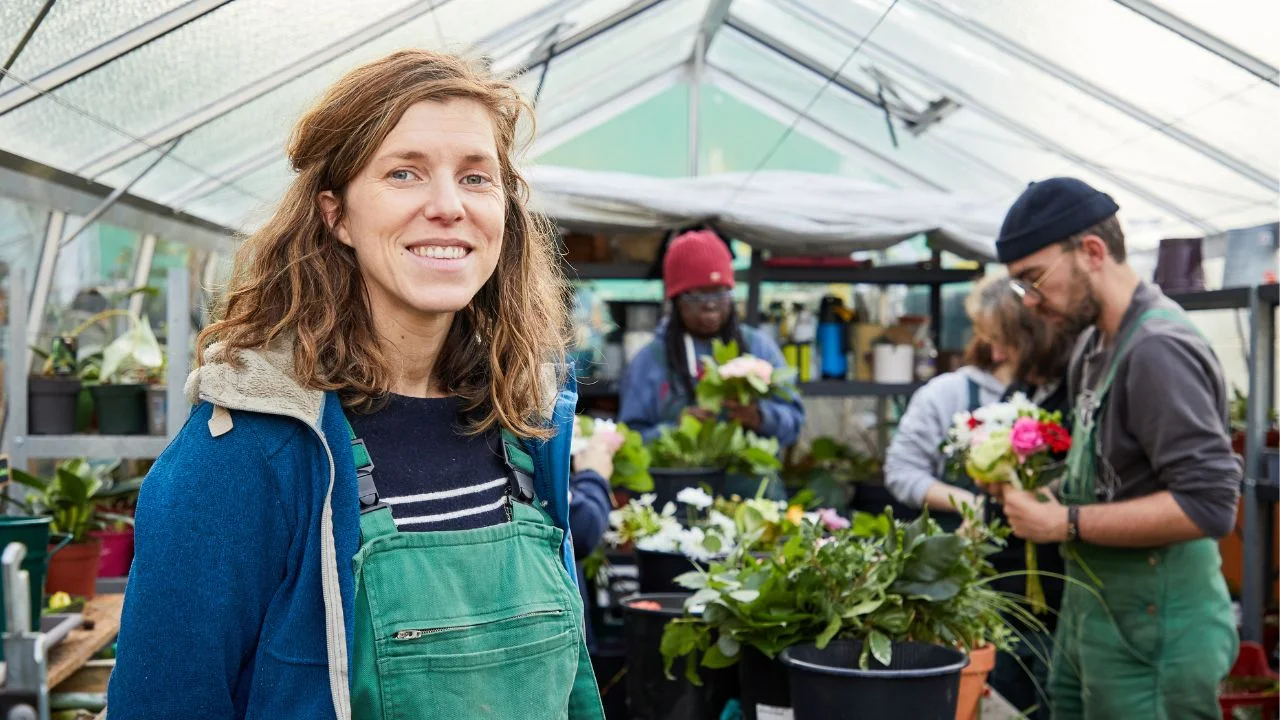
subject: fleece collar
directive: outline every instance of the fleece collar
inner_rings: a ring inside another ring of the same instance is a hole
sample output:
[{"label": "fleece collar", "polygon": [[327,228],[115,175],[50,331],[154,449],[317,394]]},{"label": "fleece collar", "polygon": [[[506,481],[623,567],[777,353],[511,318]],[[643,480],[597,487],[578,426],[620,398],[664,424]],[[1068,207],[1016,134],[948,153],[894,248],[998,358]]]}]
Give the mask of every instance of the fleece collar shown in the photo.
[{"label": "fleece collar", "polygon": [[312,426],[318,426],[324,401],[323,391],[302,387],[294,377],[292,349],[286,344],[279,344],[265,349],[240,351],[237,355],[238,365],[231,365],[221,344],[214,344],[205,351],[203,364],[189,375],[185,388],[188,399],[194,404],[203,400],[220,407],[277,415],[285,415],[296,418]]}]

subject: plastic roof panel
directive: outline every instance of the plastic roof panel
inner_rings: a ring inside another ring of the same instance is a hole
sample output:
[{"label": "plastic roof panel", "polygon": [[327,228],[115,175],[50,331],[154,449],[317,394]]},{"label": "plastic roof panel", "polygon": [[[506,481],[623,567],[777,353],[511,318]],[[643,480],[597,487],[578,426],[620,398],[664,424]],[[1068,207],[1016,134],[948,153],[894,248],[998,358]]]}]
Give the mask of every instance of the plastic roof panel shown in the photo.
[{"label": "plastic roof panel", "polygon": [[[1155,174],[1176,177],[1263,201],[1275,194],[1202,154],[1089,95],[974,39],[941,19],[903,3],[890,14],[866,44],[859,59],[864,64],[869,61],[893,77],[908,76],[970,106],[939,124],[943,127],[957,116],[987,108],[982,114],[996,114],[1008,120],[1006,134],[1020,135],[1014,125],[1057,144],[1066,153],[1093,159],[1095,165],[1141,167]],[[783,40],[793,44],[807,40],[811,47],[823,47],[812,40],[829,28],[833,29],[846,49],[825,59],[836,68],[856,39],[870,29],[881,15],[877,0],[828,0],[821,5],[842,7],[838,20],[810,13],[807,32]],[[1200,220],[1222,209],[1213,195],[1157,186],[1143,178],[1126,178],[1130,184],[1162,199],[1167,207]],[[799,3],[789,1],[783,4],[803,15]],[[765,4],[744,0],[744,7]],[[1202,229],[1213,229],[1200,222]]]},{"label": "plastic roof panel", "polygon": [[[897,94],[918,110],[946,95],[962,107],[915,137],[896,119],[897,145],[891,141],[884,111],[833,83],[824,89],[795,133],[808,133],[871,174],[910,187],[944,187],[990,197],[1014,193],[1030,180],[1056,174],[1078,175],[1117,196],[1128,222],[1165,235],[1202,232],[1276,219],[1280,193],[1272,180],[1280,177],[1280,88],[1113,0],[899,0],[733,0],[729,20],[816,63],[815,73],[732,28],[721,29],[709,49],[707,80],[784,125],[791,124],[870,28],[876,30],[844,69],[842,80],[876,90],[872,68],[891,79]],[[0,148],[116,186],[129,182],[159,154],[149,147],[184,134],[176,150],[136,183],[131,192],[233,227],[272,203],[289,178],[281,152],[296,117],[336,78],[357,64],[406,46],[466,51],[484,38],[483,52],[500,72],[515,71],[537,54],[624,12],[636,14],[610,30],[560,54],[517,80],[530,95],[541,84],[537,110],[540,130],[559,129],[558,142],[606,121],[689,61],[710,0],[309,0],[234,0],[0,117]],[[34,76],[178,8],[191,9],[183,0],[58,0],[14,68],[19,77]],[[1280,3],[1275,0],[1151,0],[1155,5],[1268,63],[1280,66]],[[41,7],[42,0],[0,0],[0,62],[6,57]],[[761,129],[762,154],[779,139]],[[664,139],[684,153],[685,137]]]},{"label": "plastic roof panel", "polygon": [[[809,116],[866,149],[893,164],[899,165],[927,181],[915,179],[914,186],[1001,192],[1017,187],[1016,181],[991,176],[989,171],[943,147],[927,135],[917,138],[897,124],[898,147],[894,148],[883,111],[835,86],[826,89],[810,109]],[[708,55],[708,64],[725,71],[741,82],[750,82],[760,87],[763,92],[797,112],[809,102],[822,86],[823,78],[796,65],[778,62],[776,54],[733,29],[726,28],[717,38]],[[771,22],[788,22],[782,18],[771,18]]]},{"label": "plastic roof panel", "polygon": [[[186,0],[63,0],[54,4],[11,69],[15,75],[28,80],[182,4]],[[0,56],[7,58],[39,13],[44,0],[4,0],[0,5]],[[13,80],[0,80],[0,90],[13,87]]]},{"label": "plastic roof panel", "polygon": [[1157,4],[1164,9],[1276,67],[1280,67],[1280,43],[1276,40],[1280,27],[1280,4],[1271,0],[1188,0],[1158,0]]}]

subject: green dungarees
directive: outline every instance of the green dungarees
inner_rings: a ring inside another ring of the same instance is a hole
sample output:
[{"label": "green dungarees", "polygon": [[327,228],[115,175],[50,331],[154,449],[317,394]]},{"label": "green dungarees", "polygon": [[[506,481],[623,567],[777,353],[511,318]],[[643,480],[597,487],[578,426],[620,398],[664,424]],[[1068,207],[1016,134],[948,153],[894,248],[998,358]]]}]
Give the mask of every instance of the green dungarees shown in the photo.
[{"label": "green dungarees", "polygon": [[351,432],[361,495],[361,546],[354,559],[355,591],[355,637],[352,652],[352,711],[354,720],[455,720],[481,718],[496,720],[604,720],[603,709],[587,651],[581,598],[561,559],[562,532],[542,509],[533,494],[532,463],[515,439],[503,433],[512,482],[508,499],[509,522],[472,530],[398,533],[390,509],[377,500],[368,453]]},{"label": "green dungarees", "polygon": [[[1126,720],[1180,720],[1194,718],[1218,720],[1217,689],[1237,655],[1238,637],[1216,543],[1208,537],[1158,548],[1142,549],[1106,547],[1078,541],[1064,546],[1067,574],[1073,581],[1066,584],[1050,676],[1050,691],[1054,720]],[[1100,454],[1098,418],[1121,363],[1138,329],[1147,319],[1160,318],[1186,323],[1186,318],[1172,309],[1156,308],[1144,312],[1122,338],[1104,378],[1096,390],[1080,392],[1063,495],[1066,504],[1084,505],[1098,502],[1096,462]],[[1090,590],[1101,594],[1103,606]]]}]

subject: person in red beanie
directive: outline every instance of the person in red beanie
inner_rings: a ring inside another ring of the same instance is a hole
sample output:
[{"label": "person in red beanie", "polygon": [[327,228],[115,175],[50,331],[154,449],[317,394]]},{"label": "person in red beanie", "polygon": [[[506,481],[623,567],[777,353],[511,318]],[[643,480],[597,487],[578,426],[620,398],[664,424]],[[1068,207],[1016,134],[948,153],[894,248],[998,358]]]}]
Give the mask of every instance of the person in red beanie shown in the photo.
[{"label": "person in red beanie", "polygon": [[[705,421],[710,415],[696,405],[694,391],[699,373],[700,357],[712,355],[712,340],[735,341],[744,352],[769,361],[776,367],[786,367],[782,353],[774,341],[751,328],[740,324],[733,299],[734,278],[732,257],[724,241],[708,229],[684,233],[672,241],[664,258],[663,273],[666,297],[672,309],[656,330],[657,337],[631,360],[622,381],[619,420],[640,433],[647,442],[659,435],[663,427],[676,422],[685,412]],[[725,415],[758,434],[777,438],[784,448],[795,443],[804,422],[804,408],[798,396],[786,401],[769,399],[749,406],[729,405]]]}]

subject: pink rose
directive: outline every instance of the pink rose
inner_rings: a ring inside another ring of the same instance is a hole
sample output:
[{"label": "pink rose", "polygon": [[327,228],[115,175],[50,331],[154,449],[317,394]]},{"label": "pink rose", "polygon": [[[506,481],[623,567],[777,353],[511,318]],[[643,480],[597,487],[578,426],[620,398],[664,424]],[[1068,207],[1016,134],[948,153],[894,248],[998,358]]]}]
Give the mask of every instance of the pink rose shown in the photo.
[{"label": "pink rose", "polygon": [[1040,424],[1036,419],[1029,417],[1020,417],[1014,423],[1010,437],[1010,443],[1015,453],[1021,460],[1046,448],[1046,443],[1040,429]]},{"label": "pink rose", "polygon": [[820,521],[825,528],[832,531],[846,529],[850,527],[850,521],[839,515],[836,510],[829,508],[823,508],[818,510],[818,514]]},{"label": "pink rose", "polygon": [[774,369],[771,363],[766,360],[754,357],[750,368],[750,372],[766,383],[771,382]]}]

